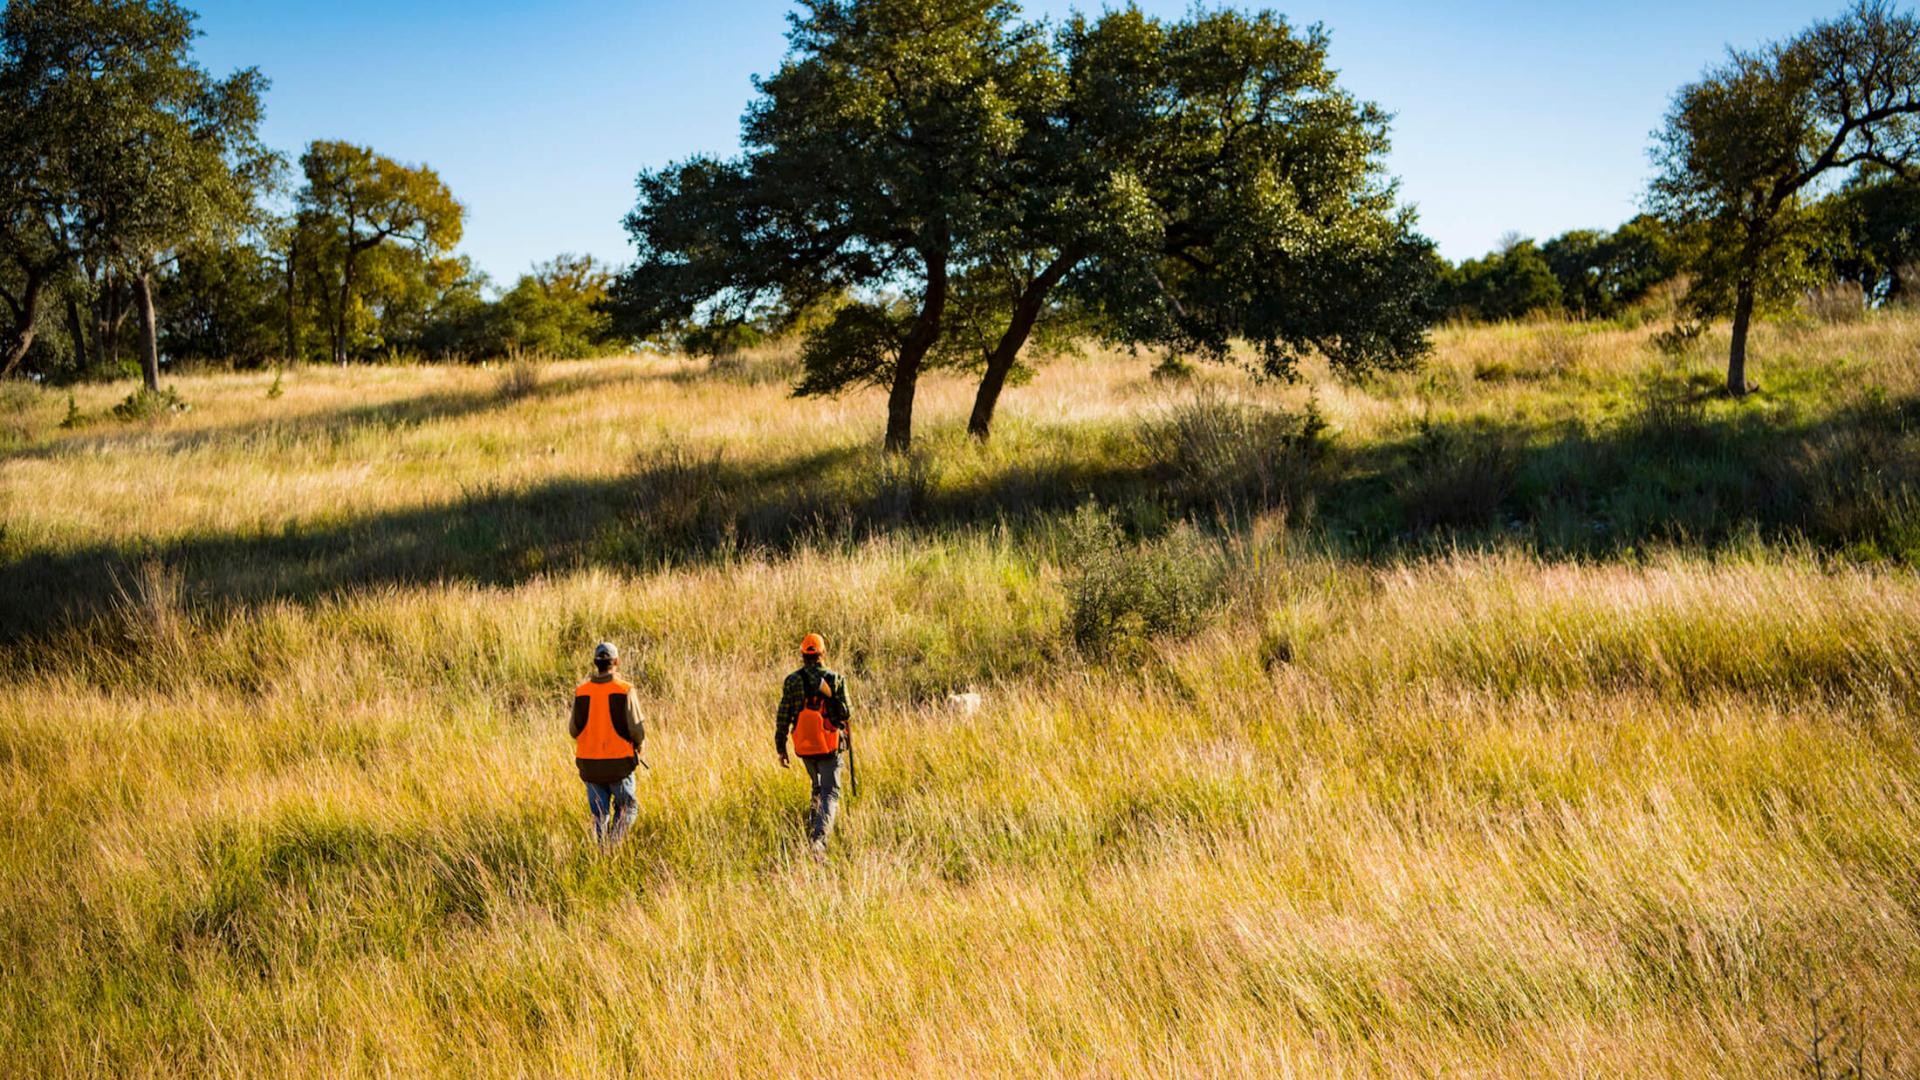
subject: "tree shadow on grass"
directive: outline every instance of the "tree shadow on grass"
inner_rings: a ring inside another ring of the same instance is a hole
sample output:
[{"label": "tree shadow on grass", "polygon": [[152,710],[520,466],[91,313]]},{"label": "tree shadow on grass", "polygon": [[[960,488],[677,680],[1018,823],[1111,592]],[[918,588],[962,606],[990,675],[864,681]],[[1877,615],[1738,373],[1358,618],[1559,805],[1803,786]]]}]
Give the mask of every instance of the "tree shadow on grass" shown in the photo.
[{"label": "tree shadow on grass", "polygon": [[1920,399],[1867,401],[1817,416],[1784,422],[1753,410],[1710,417],[1697,394],[1654,395],[1617,422],[1596,427],[1575,422],[1554,426],[1479,421],[1425,424],[1406,437],[1351,453],[1321,493],[1322,528],[1361,558],[1391,557],[1459,544],[1520,546],[1544,557],[1620,557],[1651,545],[1690,545],[1710,550],[1750,540],[1799,541],[1845,557],[1920,566]]},{"label": "tree shadow on grass", "polygon": [[1160,442],[1160,456],[1101,447],[945,478],[927,457],[890,458],[869,447],[843,446],[768,461],[668,449],[650,452],[624,474],[555,481],[524,489],[473,489],[448,502],[268,529],[28,555],[0,566],[0,643],[38,639],[112,615],[125,582],[148,562],[165,566],[195,603],[251,605],[282,598],[308,602],[344,589],[452,581],[508,586],[544,573],[604,565],[632,572],[888,535],[925,536],[984,527],[1007,527],[1018,538],[1090,499],[1135,510],[1123,518],[1143,531],[1183,517],[1220,529],[1280,504],[1296,524],[1349,558],[1378,561],[1466,546],[1514,548],[1551,558],[1620,557],[1654,544],[1688,544],[1710,549],[1751,539],[1799,539],[1837,555],[1920,566],[1920,401],[1867,403],[1791,424],[1748,411],[1710,420],[1701,409],[1655,403],[1614,424],[1555,427],[1493,422],[1429,424],[1403,438],[1351,448],[1305,447],[1296,425],[1234,425],[1226,438]]},{"label": "tree shadow on grass", "polygon": [[270,416],[229,424],[183,429],[148,423],[118,424],[107,430],[85,428],[38,446],[12,452],[9,457],[44,460],[135,447],[141,452],[184,453],[212,446],[245,446],[258,440],[304,442],[323,440],[339,444],[367,432],[387,434],[438,422],[458,420],[533,401],[552,400],[576,393],[654,379],[668,379],[668,374],[621,371],[573,373],[541,380],[522,392],[513,395],[494,388],[437,391],[387,401],[285,416]]},{"label": "tree shadow on grass", "polygon": [[311,601],[342,590],[451,581],[507,586],[543,574],[600,565],[640,572],[668,565],[708,562],[750,551],[781,555],[805,543],[856,542],[885,534],[929,532],[999,522],[1016,525],[1074,505],[1088,496],[1115,499],[1143,485],[1144,473],[1136,465],[1065,461],[1018,470],[1019,482],[944,490],[931,483],[923,461],[889,459],[870,447],[845,446],[771,461],[739,461],[670,449],[646,455],[625,474],[553,481],[526,489],[471,489],[444,503],[344,517],[317,523],[118,545],[97,544],[62,552],[35,552],[0,566],[0,642],[20,642],[86,626],[124,605],[148,564],[164,566],[194,603],[254,605],[280,599]]}]

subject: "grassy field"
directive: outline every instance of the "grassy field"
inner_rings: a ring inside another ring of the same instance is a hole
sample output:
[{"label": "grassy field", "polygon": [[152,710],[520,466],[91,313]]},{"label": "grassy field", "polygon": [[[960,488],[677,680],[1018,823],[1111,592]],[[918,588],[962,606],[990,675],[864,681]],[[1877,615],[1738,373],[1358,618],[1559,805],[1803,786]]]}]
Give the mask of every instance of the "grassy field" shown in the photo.
[{"label": "grassy field", "polygon": [[[1854,323],[1763,328],[1755,342],[1764,394],[1744,404],[1714,398],[1713,350],[1666,359],[1644,329],[1554,324],[1443,331],[1426,370],[1351,385],[1312,371],[1296,386],[1258,385],[1220,368],[1158,378],[1145,357],[1063,359],[1008,395],[990,447],[963,437],[967,383],[938,377],[923,389],[918,452],[883,460],[879,395],[799,405],[782,392],[790,359],[774,349],[718,367],[635,357],[527,368],[322,368],[206,375],[175,380],[191,411],[128,423],[108,415],[126,385],[0,393],[0,1072],[9,1075],[1174,1075],[1790,1076],[1808,1063],[1811,997],[1848,1018],[1875,1076],[1920,1070],[1920,315],[1890,313]],[[860,789],[825,866],[804,857],[804,780],[773,762],[770,715],[800,634],[824,632],[858,699]],[[652,732],[634,836],[611,858],[594,851],[564,729],[566,696],[602,637],[622,644]],[[983,693],[978,715],[952,712],[947,693]]]}]

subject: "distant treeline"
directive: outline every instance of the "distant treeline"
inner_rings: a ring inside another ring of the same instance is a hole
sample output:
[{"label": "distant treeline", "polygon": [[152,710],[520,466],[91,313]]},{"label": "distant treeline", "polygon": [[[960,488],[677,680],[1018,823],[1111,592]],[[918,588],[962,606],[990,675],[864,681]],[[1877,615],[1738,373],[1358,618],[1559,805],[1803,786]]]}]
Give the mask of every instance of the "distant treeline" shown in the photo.
[{"label": "distant treeline", "polygon": [[293,164],[258,140],[266,78],[250,67],[217,80],[192,60],[193,14],[171,0],[8,0],[0,21],[0,376],[23,372],[57,380],[141,371],[155,390],[162,361],[208,360],[241,366],[305,360],[345,361],[403,354],[470,359],[522,351],[552,356],[580,356],[612,348],[608,318],[600,309],[611,271],[588,258],[561,255],[532,269],[497,297],[457,247],[466,211],[431,167],[406,164],[345,141],[315,140]]},{"label": "distant treeline", "polygon": [[[455,249],[466,212],[431,167],[405,165],[357,145],[319,140],[299,158],[297,187],[276,173],[232,229],[184,242],[157,267],[151,280],[158,354],[169,364],[203,362],[245,368],[295,362],[344,362],[403,358],[469,361],[523,354],[562,358],[594,355],[620,347],[601,308],[613,270],[588,256],[561,254],[533,267],[501,291]],[[121,376],[139,370],[138,291],[123,259],[110,247],[80,247],[51,283],[19,370],[56,380]],[[0,264],[0,283],[13,286],[20,278],[16,259]]]},{"label": "distant treeline", "polygon": [[[1682,275],[1711,240],[1701,228],[1673,224],[1652,214],[1640,214],[1613,232],[1589,229],[1571,230],[1543,243],[1512,235],[1488,255],[1453,264],[1442,261],[1437,276],[1437,304],[1443,319],[1455,321],[1501,321],[1557,312],[1573,318],[1617,319],[1656,289]],[[1802,279],[1811,287],[1824,283],[1858,286],[1860,303],[1875,305],[1905,301],[1920,283],[1920,188],[1882,171],[1859,175],[1839,190],[1814,202],[1809,210]]]}]

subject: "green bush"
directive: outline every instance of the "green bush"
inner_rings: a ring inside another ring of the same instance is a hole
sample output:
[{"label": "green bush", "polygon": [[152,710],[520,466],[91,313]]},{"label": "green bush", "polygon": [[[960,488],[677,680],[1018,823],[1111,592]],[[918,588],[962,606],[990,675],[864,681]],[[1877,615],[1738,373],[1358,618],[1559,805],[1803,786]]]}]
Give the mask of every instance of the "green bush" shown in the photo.
[{"label": "green bush", "polygon": [[172,412],[184,412],[191,409],[172,386],[156,391],[142,388],[134,392],[110,411],[116,419],[124,421],[135,421],[151,419]]},{"label": "green bush", "polygon": [[1327,424],[1314,403],[1298,414],[1265,408],[1213,392],[1203,392],[1174,406],[1165,415],[1145,421],[1138,435],[1148,459],[1154,463],[1170,495],[1182,508],[1222,510],[1304,506],[1315,468],[1327,449]]},{"label": "green bush", "polygon": [[540,383],[540,365],[529,356],[520,353],[516,350],[511,354],[511,359],[498,378],[495,391],[503,400],[520,400],[531,396],[538,391]]},{"label": "green bush", "polygon": [[88,417],[78,407],[76,397],[70,392],[68,396],[68,408],[59,426],[64,430],[71,430],[79,428],[88,422]]},{"label": "green bush", "polygon": [[1424,425],[1414,445],[1413,465],[1394,485],[1395,494],[1407,526],[1414,530],[1475,528],[1490,525],[1514,490],[1518,465],[1516,451],[1500,432],[1479,433],[1451,426]]},{"label": "green bush", "polygon": [[1217,558],[1195,529],[1184,522],[1155,542],[1129,542],[1112,511],[1088,503],[1068,521],[1061,554],[1066,573],[1065,585],[1070,609],[1069,626],[1074,643],[1089,656],[1129,659],[1140,657],[1153,635],[1187,635],[1199,628],[1208,612],[1220,601],[1222,591]]},{"label": "green bush", "polygon": [[649,555],[667,561],[733,547],[737,536],[736,497],[725,482],[726,470],[719,452],[705,457],[677,446],[645,455],[634,478],[635,500],[633,523],[645,539]]}]

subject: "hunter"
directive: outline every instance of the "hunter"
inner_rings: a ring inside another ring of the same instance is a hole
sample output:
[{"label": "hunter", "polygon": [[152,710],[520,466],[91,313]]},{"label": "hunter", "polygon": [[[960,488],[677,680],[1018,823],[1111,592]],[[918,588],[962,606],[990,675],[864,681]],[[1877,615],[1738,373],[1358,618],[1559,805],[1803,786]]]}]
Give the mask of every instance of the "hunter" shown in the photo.
[{"label": "hunter", "polygon": [[781,768],[790,767],[787,742],[791,731],[794,752],[805,764],[811,784],[811,805],[807,829],[811,852],[817,857],[824,856],[839,800],[843,759],[841,734],[848,726],[850,714],[844,677],[823,666],[824,640],[818,633],[807,633],[801,644],[802,667],[785,678],[776,717],[775,746]]},{"label": "hunter", "polygon": [[633,687],[616,675],[620,660],[617,646],[608,641],[596,645],[593,655],[594,673],[575,689],[569,731],[574,740],[577,771],[586,788],[595,839],[607,845],[617,845],[630,827],[637,812],[633,776],[645,736],[643,721],[633,702]]}]

